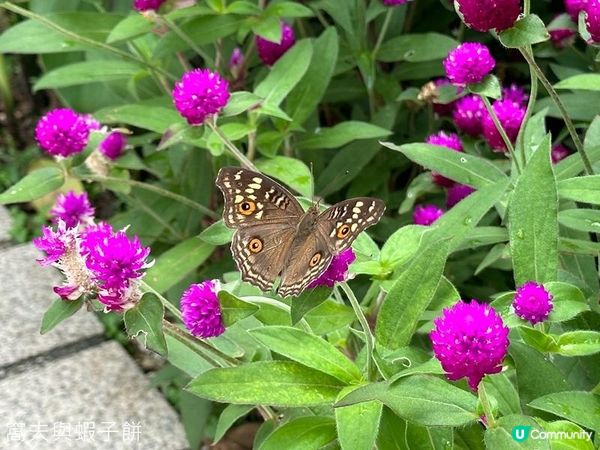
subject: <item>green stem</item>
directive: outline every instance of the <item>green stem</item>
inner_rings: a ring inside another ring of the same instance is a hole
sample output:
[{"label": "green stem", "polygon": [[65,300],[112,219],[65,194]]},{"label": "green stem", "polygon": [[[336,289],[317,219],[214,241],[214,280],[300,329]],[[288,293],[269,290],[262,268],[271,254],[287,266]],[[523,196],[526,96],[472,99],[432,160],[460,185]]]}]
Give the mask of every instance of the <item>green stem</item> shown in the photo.
[{"label": "green stem", "polygon": [[140,285],[145,292],[151,293],[155,295],[159,299],[163,305],[165,309],[169,310],[178,320],[182,321],[182,315],[179,309],[172,303],[161,294],[149,285],[144,281],[142,279]]},{"label": "green stem", "polygon": [[40,15],[9,2],[4,3],[0,3],[0,7],[41,23],[51,29],[52,29],[77,42],[112,53],[126,59],[133,61],[151,69],[152,69],[173,80],[177,79],[174,75],[138,57],[107,44],[82,36],[63,27]]},{"label": "green stem", "polygon": [[387,32],[390,23],[394,8],[390,7],[387,10],[385,18],[377,40],[372,52],[373,60],[376,60],[376,57],[379,50]]},{"label": "green stem", "polygon": [[501,136],[504,143],[515,164],[516,169],[518,174],[522,173],[521,172],[520,164],[515,154],[514,146],[510,140],[491,105],[488,98],[481,94],[481,98],[487,110],[490,115],[495,126],[497,130]]},{"label": "green stem", "polygon": [[256,166],[228,139],[220,129],[216,123],[216,116],[209,119],[205,122],[211,129],[219,138],[237,160],[246,168],[254,171],[259,172]]},{"label": "green stem", "polygon": [[493,415],[490,402],[486,392],[483,380],[482,379],[478,386],[478,394],[481,404],[483,408],[487,423],[487,428],[496,428],[496,421]]},{"label": "green stem", "polygon": [[[525,115],[522,122],[517,139],[517,143],[519,143],[519,151],[523,165],[524,167],[527,161],[524,137],[524,132],[528,121],[532,115],[537,98],[538,88],[538,79],[536,74],[532,67],[529,67],[530,73],[530,90],[529,99]],[[527,51],[532,52],[531,46],[527,46]]]},{"label": "green stem", "polygon": [[195,44],[195,42],[172,20],[165,16],[160,16],[160,20],[170,29],[181,39],[197,54],[202,57],[205,62],[207,66],[215,67],[215,62],[213,58],[208,55],[208,54]]},{"label": "green stem", "polygon": [[367,320],[357,299],[352,290],[346,282],[341,282],[340,286],[344,291],[350,302],[364,333],[365,337],[366,349],[367,354],[366,359],[366,370],[367,380],[371,381],[373,362],[374,338]]},{"label": "green stem", "polygon": [[216,219],[220,216],[206,207],[198,203],[183,196],[159,187],[151,184],[129,179],[124,179],[113,177],[106,177],[90,174],[80,175],[81,179],[100,182],[111,182],[127,184],[133,186],[156,193],[164,197],[169,198],[189,207],[197,210],[210,217]]},{"label": "green stem", "polygon": [[519,50],[531,68],[532,68],[557,107],[563,119],[576,148],[579,153],[583,163],[585,170],[588,175],[593,175],[594,173],[592,165],[590,160],[577,133],[577,131],[562,101],[556,91],[534,59],[533,55],[528,53],[525,49],[521,48]]}]

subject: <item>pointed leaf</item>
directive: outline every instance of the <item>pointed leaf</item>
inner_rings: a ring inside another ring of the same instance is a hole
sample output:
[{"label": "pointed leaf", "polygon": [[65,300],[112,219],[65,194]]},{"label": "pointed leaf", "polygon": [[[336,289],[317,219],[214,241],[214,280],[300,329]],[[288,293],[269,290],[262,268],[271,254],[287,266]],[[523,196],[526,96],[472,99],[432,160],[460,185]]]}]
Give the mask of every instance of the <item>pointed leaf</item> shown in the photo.
[{"label": "pointed leaf", "polygon": [[221,290],[218,294],[221,307],[221,315],[223,323],[226,327],[230,326],[241,320],[254,314],[259,310],[259,307],[253,304],[244,301],[227,291]]},{"label": "pointed leaf", "polygon": [[576,423],[586,428],[589,428],[600,434],[600,397],[592,393],[581,391],[565,391],[546,395],[535,399],[530,404],[533,408],[551,413]]},{"label": "pointed leaf", "polygon": [[124,313],[124,320],[128,335],[131,337],[138,337],[147,348],[151,348],[163,355],[167,355],[167,346],[162,327],[162,322],[164,315],[164,309],[162,304],[158,298],[152,294],[146,294],[138,304]]},{"label": "pointed leaf", "polygon": [[7,204],[27,202],[41,197],[60,188],[64,183],[64,175],[62,170],[56,167],[45,167],[31,172],[10,188],[0,194],[0,204]]},{"label": "pointed leaf", "polygon": [[60,323],[78,311],[83,306],[83,298],[74,301],[64,300],[57,298],[51,304],[43,316],[41,326],[40,333],[44,334],[50,331]]},{"label": "pointed leaf", "polygon": [[261,450],[294,450],[317,449],[321,448],[335,439],[336,435],[335,430],[335,422],[330,417],[312,416],[307,416],[294,419],[282,425],[278,428],[265,439],[258,449]]}]

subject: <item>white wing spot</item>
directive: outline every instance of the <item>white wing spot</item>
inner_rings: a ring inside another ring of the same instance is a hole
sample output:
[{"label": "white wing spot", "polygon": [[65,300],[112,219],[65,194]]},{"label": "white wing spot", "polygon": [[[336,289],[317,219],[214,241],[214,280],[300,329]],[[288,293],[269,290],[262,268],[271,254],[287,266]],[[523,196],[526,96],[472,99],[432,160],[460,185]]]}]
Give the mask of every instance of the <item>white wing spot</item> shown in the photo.
[{"label": "white wing spot", "polygon": [[357,220],[359,216],[357,215],[359,214],[353,214],[352,218],[356,220],[356,218]]},{"label": "white wing spot", "polygon": [[355,222],[353,225],[352,223],[351,230],[353,233],[357,228],[358,226]]},{"label": "white wing spot", "polygon": [[235,199],[234,200],[235,203],[241,203],[243,201],[244,197],[241,195],[236,195]]},{"label": "white wing spot", "polygon": [[254,181],[256,183],[261,184],[263,180],[261,179],[263,178],[256,177],[251,180]]},{"label": "white wing spot", "polygon": [[361,201],[357,201],[359,202],[356,202],[356,207],[361,207],[365,204]]},{"label": "white wing spot", "polygon": [[356,207],[352,209],[353,213],[357,213],[357,214],[361,212],[361,209],[357,207]]},{"label": "white wing spot", "polygon": [[250,188],[246,188],[248,189],[245,189],[245,192],[249,194],[253,194],[254,193],[254,189]]},{"label": "white wing spot", "polygon": [[259,184],[249,184],[249,188],[256,189],[260,189],[261,187],[261,185]]},{"label": "white wing spot", "polygon": [[261,219],[264,212],[264,210],[262,210],[258,212],[255,216],[255,218],[260,220]]},{"label": "white wing spot", "polygon": [[231,188],[231,183],[226,181],[226,182],[223,183],[226,188]]},{"label": "white wing spot", "polygon": [[252,200],[256,200],[257,197],[254,195],[248,195],[248,198]]}]

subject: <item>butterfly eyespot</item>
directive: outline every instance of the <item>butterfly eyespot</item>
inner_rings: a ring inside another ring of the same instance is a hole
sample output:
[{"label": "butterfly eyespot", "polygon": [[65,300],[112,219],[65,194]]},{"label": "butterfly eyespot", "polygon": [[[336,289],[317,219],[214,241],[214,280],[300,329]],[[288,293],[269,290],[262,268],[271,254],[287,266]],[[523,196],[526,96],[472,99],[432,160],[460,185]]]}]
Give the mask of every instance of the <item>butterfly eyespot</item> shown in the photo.
[{"label": "butterfly eyespot", "polygon": [[311,268],[316,266],[321,260],[321,254],[322,253],[318,252],[314,254],[309,263],[309,265]]},{"label": "butterfly eyespot", "polygon": [[238,212],[243,215],[251,215],[256,209],[256,205],[254,202],[250,201],[244,201],[238,205]]},{"label": "butterfly eyespot", "polygon": [[344,225],[339,226],[337,230],[337,237],[340,239],[342,239],[346,237],[350,231],[350,226],[346,224],[342,224]]},{"label": "butterfly eyespot", "polygon": [[263,244],[261,240],[257,238],[253,238],[248,244],[248,249],[253,253],[257,253],[261,251],[263,247]]}]

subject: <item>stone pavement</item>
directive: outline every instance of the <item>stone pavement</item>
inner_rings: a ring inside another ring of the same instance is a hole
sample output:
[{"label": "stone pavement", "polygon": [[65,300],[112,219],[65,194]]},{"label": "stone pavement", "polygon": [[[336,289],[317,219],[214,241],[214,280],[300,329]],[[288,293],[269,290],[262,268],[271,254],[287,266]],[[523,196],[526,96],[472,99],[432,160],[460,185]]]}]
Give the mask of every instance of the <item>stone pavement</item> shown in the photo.
[{"label": "stone pavement", "polygon": [[42,450],[65,449],[152,449],[178,450],[188,448],[185,434],[176,413],[157,390],[150,388],[148,380],[126,351],[118,343],[104,339],[102,326],[93,314],[81,310],[44,336],[40,336],[39,329],[43,313],[54,297],[52,287],[60,279],[52,269],[39,266],[35,260],[41,254],[30,244],[14,246],[8,240],[8,216],[5,209],[0,207],[0,349],[0,447],[8,450],[29,448]]}]

